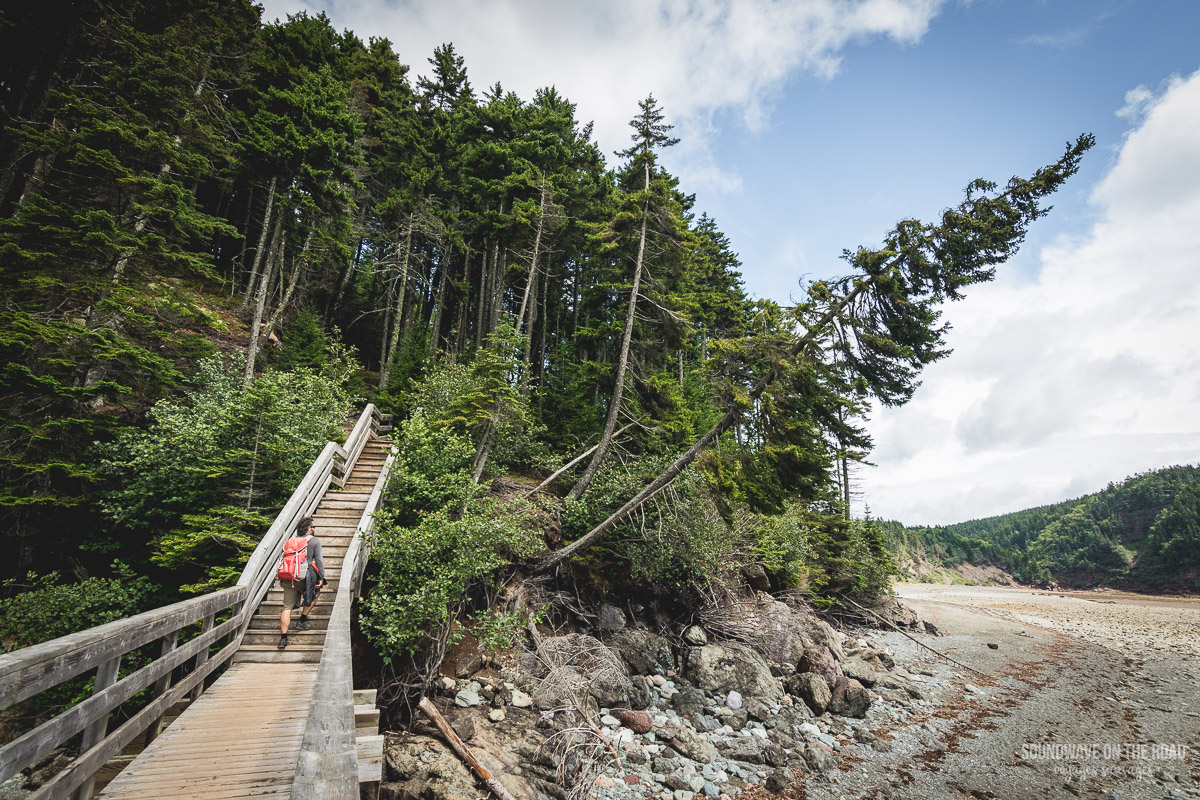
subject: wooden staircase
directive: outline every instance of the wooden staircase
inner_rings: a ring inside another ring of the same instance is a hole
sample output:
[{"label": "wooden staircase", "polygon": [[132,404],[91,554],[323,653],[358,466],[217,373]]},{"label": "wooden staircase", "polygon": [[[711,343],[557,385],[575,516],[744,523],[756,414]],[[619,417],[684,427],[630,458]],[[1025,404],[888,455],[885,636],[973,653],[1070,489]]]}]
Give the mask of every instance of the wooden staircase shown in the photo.
[{"label": "wooden staircase", "polygon": [[280,616],[282,609],[282,590],[278,584],[272,587],[252,618],[233,663],[317,663],[320,659],[332,610],[332,603],[341,579],[342,563],[390,449],[388,438],[372,436],[346,480],[344,488],[326,493],[313,515],[316,534],[321,543],[328,583],[321,591],[310,615],[311,628],[307,631],[298,631],[299,610],[292,613],[287,649],[278,649]]}]

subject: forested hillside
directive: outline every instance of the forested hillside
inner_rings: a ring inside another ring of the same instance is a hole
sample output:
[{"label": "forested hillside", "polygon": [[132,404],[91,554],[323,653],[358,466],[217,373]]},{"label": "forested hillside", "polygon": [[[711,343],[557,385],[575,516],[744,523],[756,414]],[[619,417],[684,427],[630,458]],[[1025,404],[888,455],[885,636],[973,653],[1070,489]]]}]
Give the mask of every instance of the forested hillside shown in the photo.
[{"label": "forested hillside", "polygon": [[954,568],[965,563],[996,566],[1012,574],[1019,582],[1031,584],[1059,583],[1070,586],[1117,585],[1151,591],[1200,588],[1200,467],[1176,466],[1131,477],[1100,492],[1060,503],[942,527],[905,527],[896,523],[883,524],[899,560],[925,560],[937,565]]},{"label": "forested hillside", "polygon": [[[673,140],[667,114],[651,96],[630,111],[630,147],[609,158],[552,82],[529,98],[471,83],[464,59],[448,43],[431,54],[395,53],[389,42],[336,31],[323,15],[264,25],[248,1],[82,2],[68,15],[49,4],[23,4],[0,15],[2,121],[0,188],[0,412],[4,430],[0,472],[6,611],[0,621],[9,646],[59,632],[64,607],[81,626],[230,582],[281,502],[354,403],[370,399],[397,415],[400,452],[390,532],[376,552],[383,568],[364,621],[384,651],[400,652],[497,569],[514,561],[548,573],[572,558],[606,587],[622,580],[687,592],[759,571],[780,586],[807,586],[823,603],[847,593],[868,597],[885,587],[891,567],[878,527],[848,518],[846,464],[870,451],[862,420],[869,403],[902,404],[912,395],[923,366],[948,354],[939,309],[1008,259],[1092,142],[1086,134],[1028,180],[977,181],[935,221],[902,220],[873,247],[845,251],[844,277],[804,283],[795,307],[746,297],[735,247],[659,160]],[[576,467],[537,493],[534,486],[581,453]]]}]

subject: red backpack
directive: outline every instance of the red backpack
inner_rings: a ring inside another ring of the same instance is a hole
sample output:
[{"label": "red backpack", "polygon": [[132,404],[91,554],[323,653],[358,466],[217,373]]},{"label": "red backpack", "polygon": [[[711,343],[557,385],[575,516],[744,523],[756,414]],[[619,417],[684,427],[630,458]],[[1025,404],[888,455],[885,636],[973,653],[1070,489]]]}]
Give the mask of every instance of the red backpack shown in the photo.
[{"label": "red backpack", "polygon": [[307,557],[308,536],[296,536],[285,541],[282,555],[277,563],[277,579],[284,581],[305,580],[309,564]]}]

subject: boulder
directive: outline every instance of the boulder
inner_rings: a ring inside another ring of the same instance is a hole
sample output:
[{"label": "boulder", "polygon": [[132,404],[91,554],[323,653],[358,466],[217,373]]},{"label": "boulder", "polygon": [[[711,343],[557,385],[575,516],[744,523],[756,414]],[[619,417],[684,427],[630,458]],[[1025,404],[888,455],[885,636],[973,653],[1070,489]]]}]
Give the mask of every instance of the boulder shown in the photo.
[{"label": "boulder", "polygon": [[806,648],[797,663],[797,673],[811,672],[820,675],[830,687],[834,685],[839,675],[836,661],[830,649],[823,645]]},{"label": "boulder", "polygon": [[659,731],[661,738],[669,738],[672,748],[683,756],[701,764],[710,763],[718,757],[717,751],[707,738],[698,734],[690,726],[672,726]]},{"label": "boulder", "polygon": [[688,654],[685,676],[702,691],[715,695],[727,695],[731,691],[736,691],[744,697],[753,697],[772,704],[777,703],[783,695],[782,684],[771,673],[769,665],[760,655],[747,646],[737,643],[727,643],[719,645],[712,644],[692,649]]},{"label": "boulder", "polygon": [[832,750],[824,745],[814,740],[810,740],[805,743],[803,751],[803,758],[811,771],[818,774],[836,767],[838,760]]},{"label": "boulder", "polygon": [[869,691],[856,679],[842,677],[831,691],[831,698],[827,708],[830,712],[846,716],[860,718],[864,718],[872,702]]},{"label": "boulder", "polygon": [[762,764],[765,760],[764,751],[767,743],[763,740],[753,736],[749,737],[739,736],[716,742],[716,750],[725,758],[746,763]]},{"label": "boulder", "polygon": [[626,619],[624,611],[618,607],[607,603],[601,603],[599,610],[597,623],[599,630],[606,632],[615,632],[623,630],[626,625]]},{"label": "boulder", "polygon": [[665,639],[648,630],[627,628],[618,632],[611,640],[611,645],[626,665],[631,675],[649,675],[665,672],[673,668],[674,662],[671,648]]},{"label": "boulder", "polygon": [[876,649],[867,649],[858,653],[858,657],[881,670],[890,670],[895,668],[895,662],[892,656],[884,650]]},{"label": "boulder", "polygon": [[811,631],[814,642],[827,648],[837,661],[845,660],[846,655],[842,646],[843,636],[822,620],[815,620]]},{"label": "boulder", "polygon": [[842,673],[847,677],[857,680],[863,685],[869,687],[875,686],[884,676],[874,663],[864,660],[860,654],[848,658],[841,663]]},{"label": "boulder", "polygon": [[763,566],[760,564],[755,563],[742,568],[741,572],[743,577],[751,588],[759,592],[770,592],[771,586],[769,578]]},{"label": "boulder", "polygon": [[831,690],[824,677],[814,672],[803,672],[787,678],[787,688],[789,693],[803,701],[804,705],[816,715],[824,713],[828,706],[832,697]]},{"label": "boulder", "polygon": [[380,788],[380,797],[384,800],[457,800],[478,795],[474,776],[453,751],[436,739],[424,736],[407,736],[397,740],[390,739],[385,750],[385,779]]},{"label": "boulder", "polygon": [[671,699],[671,703],[676,712],[683,717],[695,717],[702,713],[708,701],[704,694],[684,681],[679,690]]},{"label": "boulder", "polygon": [[705,646],[708,642],[708,637],[703,628],[697,625],[691,625],[683,632],[683,638],[686,643],[693,646]]}]

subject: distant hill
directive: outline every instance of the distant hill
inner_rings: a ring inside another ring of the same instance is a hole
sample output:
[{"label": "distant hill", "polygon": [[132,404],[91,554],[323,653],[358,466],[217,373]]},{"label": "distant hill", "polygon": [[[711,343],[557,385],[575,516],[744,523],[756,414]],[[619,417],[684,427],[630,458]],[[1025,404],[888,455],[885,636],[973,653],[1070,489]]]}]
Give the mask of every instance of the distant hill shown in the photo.
[{"label": "distant hill", "polygon": [[1097,493],[1051,505],[940,527],[912,527],[894,522],[882,523],[900,566],[911,577],[927,577],[944,569],[954,573],[948,577],[972,580],[986,574],[998,578],[998,574],[972,571],[976,567],[999,568],[1021,583],[1039,585],[1057,584],[1073,587],[1111,586],[1143,591],[1200,591],[1200,466],[1176,466],[1134,475]]}]

